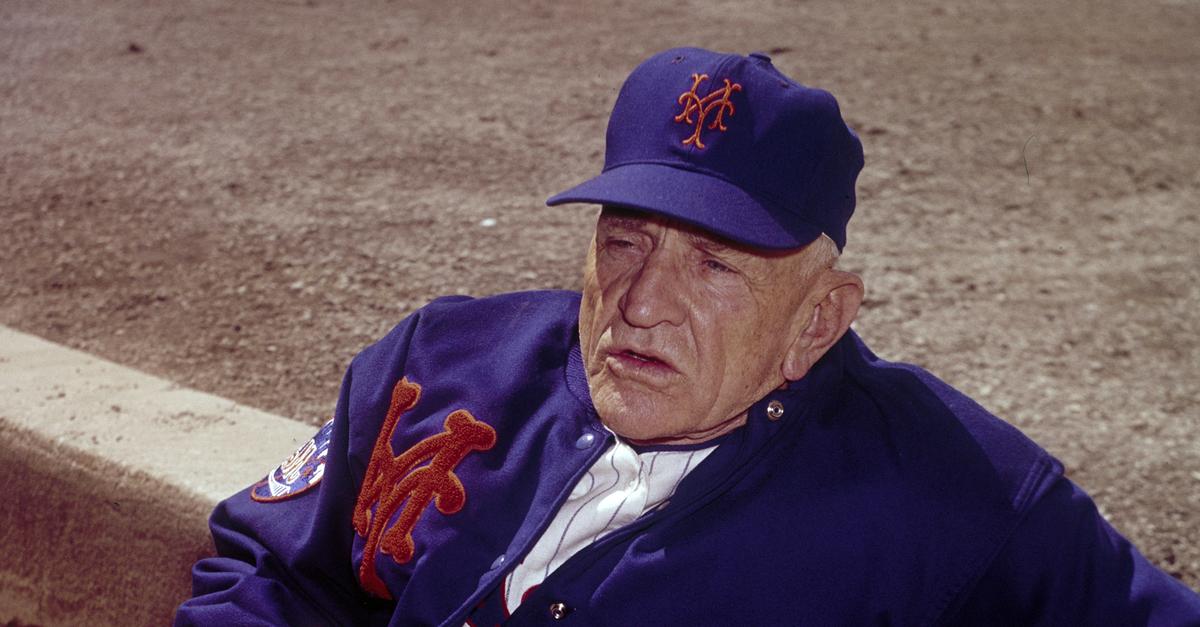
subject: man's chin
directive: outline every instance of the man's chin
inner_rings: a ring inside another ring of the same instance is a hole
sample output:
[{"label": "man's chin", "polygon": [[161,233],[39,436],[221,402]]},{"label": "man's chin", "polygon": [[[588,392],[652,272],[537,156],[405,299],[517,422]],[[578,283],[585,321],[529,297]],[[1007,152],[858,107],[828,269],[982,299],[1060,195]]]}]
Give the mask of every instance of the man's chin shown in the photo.
[{"label": "man's chin", "polygon": [[593,394],[593,404],[602,422],[607,428],[623,438],[631,440],[651,440],[667,437],[670,433],[670,419],[675,418],[675,412],[660,409],[661,404],[653,402],[641,394],[621,393],[601,386]]},{"label": "man's chin", "polygon": [[630,418],[623,416],[616,420],[600,419],[604,426],[621,438],[626,441],[636,443],[649,443],[672,439],[672,436],[665,432],[660,426],[641,418]]}]

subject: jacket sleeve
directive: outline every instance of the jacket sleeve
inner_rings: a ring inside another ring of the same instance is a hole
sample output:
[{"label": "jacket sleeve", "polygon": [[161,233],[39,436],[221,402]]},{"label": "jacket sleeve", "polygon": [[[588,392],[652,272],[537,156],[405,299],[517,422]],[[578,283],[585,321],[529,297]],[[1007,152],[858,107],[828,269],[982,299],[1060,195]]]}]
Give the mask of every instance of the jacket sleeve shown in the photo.
[{"label": "jacket sleeve", "polygon": [[[310,489],[272,502],[255,501],[250,495],[253,486],[220,503],[211,515],[210,525],[217,556],[198,561],[193,568],[193,597],[178,607],[174,625],[355,625],[386,624],[394,603],[369,597],[359,586],[353,554],[354,534],[352,514],[365,467],[354,442],[373,442],[386,411],[387,387],[380,384],[403,366],[416,314],[356,358],[344,378],[334,417],[328,450],[321,480]],[[351,410],[352,397],[357,405]]]},{"label": "jacket sleeve", "polygon": [[1032,508],[980,579],[950,624],[962,625],[1006,625],[1053,626],[1057,625],[1200,626],[1200,597],[1177,580],[1152,565],[1100,515],[1091,498],[1066,478],[1060,478]]}]

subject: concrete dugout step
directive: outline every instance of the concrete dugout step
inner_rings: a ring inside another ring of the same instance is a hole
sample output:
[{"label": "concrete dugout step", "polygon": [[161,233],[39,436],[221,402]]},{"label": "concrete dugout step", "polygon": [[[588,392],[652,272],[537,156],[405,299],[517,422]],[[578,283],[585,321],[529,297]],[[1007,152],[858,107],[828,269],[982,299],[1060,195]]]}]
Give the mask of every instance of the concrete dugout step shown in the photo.
[{"label": "concrete dugout step", "polygon": [[13,619],[36,625],[169,625],[174,609],[190,592],[190,564],[213,551],[205,520],[217,501],[261,478],[316,431],[314,427],[236,404],[0,325],[0,457],[6,474],[0,504],[0,624]]}]

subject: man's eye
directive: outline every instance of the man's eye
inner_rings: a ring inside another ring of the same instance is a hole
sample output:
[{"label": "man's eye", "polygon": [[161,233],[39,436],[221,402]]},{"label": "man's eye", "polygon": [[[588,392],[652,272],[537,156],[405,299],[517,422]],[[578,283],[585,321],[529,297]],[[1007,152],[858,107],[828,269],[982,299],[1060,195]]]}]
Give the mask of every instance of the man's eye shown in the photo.
[{"label": "man's eye", "polygon": [[612,248],[617,248],[621,249],[630,248],[634,246],[633,242],[627,240],[615,238],[610,238],[606,240],[606,246]]},{"label": "man's eye", "polygon": [[705,267],[713,271],[725,273],[734,272],[732,268],[714,259],[708,259],[704,261]]}]

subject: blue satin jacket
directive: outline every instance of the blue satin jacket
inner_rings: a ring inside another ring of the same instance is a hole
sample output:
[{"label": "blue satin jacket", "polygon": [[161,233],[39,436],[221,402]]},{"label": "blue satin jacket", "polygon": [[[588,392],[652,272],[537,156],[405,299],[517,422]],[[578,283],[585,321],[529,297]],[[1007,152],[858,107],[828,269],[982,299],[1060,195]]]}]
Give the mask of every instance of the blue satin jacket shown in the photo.
[{"label": "blue satin jacket", "polygon": [[[802,380],[755,403],[747,425],[729,434],[665,504],[584,549],[551,574],[508,619],[507,624],[648,625],[1200,625],[1200,597],[1152,565],[1099,515],[1091,499],[1063,476],[1061,464],[1013,428],[920,368],[879,360],[850,332]],[[432,302],[356,357],[346,375],[334,419],[320,443],[323,465],[287,463],[275,472],[285,487],[254,486],[221,503],[210,518],[217,555],[194,566],[194,597],[178,608],[176,625],[460,625],[478,620],[477,608],[530,549],[579,478],[610,442],[589,400],[577,337],[577,292],[528,292],[479,299],[447,298]],[[765,409],[773,399],[783,403],[784,415],[771,420]]]}]

